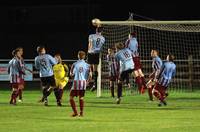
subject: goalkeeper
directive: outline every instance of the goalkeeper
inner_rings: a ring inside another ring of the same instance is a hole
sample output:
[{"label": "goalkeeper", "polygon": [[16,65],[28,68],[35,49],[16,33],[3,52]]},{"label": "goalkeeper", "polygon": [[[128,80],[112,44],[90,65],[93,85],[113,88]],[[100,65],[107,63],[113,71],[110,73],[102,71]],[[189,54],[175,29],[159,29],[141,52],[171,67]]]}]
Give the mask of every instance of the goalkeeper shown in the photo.
[{"label": "goalkeeper", "polygon": [[67,84],[69,79],[68,76],[68,72],[69,70],[67,65],[62,62],[61,56],[60,54],[56,54],[55,56],[55,60],[56,59],[58,63],[57,64],[53,66],[53,70],[56,83],[56,88],[54,89],[54,93],[56,97],[57,102],[57,106],[62,106],[61,102],[63,94],[63,90],[66,85]]}]

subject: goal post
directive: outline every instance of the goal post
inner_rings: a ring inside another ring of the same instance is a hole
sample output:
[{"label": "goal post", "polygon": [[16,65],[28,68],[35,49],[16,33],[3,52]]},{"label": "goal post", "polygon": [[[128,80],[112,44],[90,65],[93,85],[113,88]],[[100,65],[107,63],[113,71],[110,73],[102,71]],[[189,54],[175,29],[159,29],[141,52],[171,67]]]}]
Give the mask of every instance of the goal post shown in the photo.
[{"label": "goal post", "polygon": [[[145,75],[146,79],[148,79],[148,75],[152,70],[151,65],[152,59],[150,55],[151,49],[157,49],[162,60],[166,60],[166,55],[170,53],[174,54],[176,58],[175,62],[177,66],[177,73],[170,86],[170,90],[177,91],[177,92],[186,91],[190,89],[196,89],[200,88],[200,21],[197,20],[193,21],[186,20],[180,21],[136,21],[132,20],[122,21],[100,21],[99,19],[95,25],[99,25],[103,27],[103,35],[106,41],[102,48],[101,56],[101,60],[99,66],[99,75],[101,75],[99,82],[99,86],[97,92],[97,97],[108,95],[110,91],[109,89],[108,70],[108,65],[105,60],[106,59],[107,49],[114,47],[115,43],[120,42],[124,43],[128,38],[128,34],[131,32],[136,32],[140,48],[139,49],[142,65],[142,69]],[[134,78],[130,78],[131,84],[131,89],[124,89],[132,93],[137,93],[137,89],[134,82]],[[191,59],[187,58],[193,58]]]}]

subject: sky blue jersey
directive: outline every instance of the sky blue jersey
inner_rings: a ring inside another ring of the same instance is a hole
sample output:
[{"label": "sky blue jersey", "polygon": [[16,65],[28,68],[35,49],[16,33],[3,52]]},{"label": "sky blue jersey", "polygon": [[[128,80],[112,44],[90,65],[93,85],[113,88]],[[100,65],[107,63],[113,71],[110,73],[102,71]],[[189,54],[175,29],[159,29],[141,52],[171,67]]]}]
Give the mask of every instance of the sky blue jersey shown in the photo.
[{"label": "sky blue jersey", "polygon": [[123,49],[122,49],[118,51],[115,55],[116,60],[116,62],[117,60],[120,65],[120,73],[124,71],[125,71],[129,70],[134,69],[134,64],[132,56],[132,52],[127,48]]},{"label": "sky blue jersey", "polygon": [[56,59],[51,56],[52,55],[47,54],[43,54],[38,56],[35,58],[35,67],[38,71],[39,70],[40,77],[48,77],[53,75],[53,71],[52,66],[56,64],[57,64],[57,63]]},{"label": "sky blue jersey", "polygon": [[163,86],[167,87],[169,84],[173,76],[174,78],[176,71],[176,65],[172,62],[166,61],[168,62],[165,62],[161,68],[160,73],[158,77],[158,83],[162,85]]},{"label": "sky blue jersey", "polygon": [[88,80],[90,69],[90,65],[85,62],[85,60],[78,60],[77,62],[73,63],[71,70],[71,74],[75,75],[74,76],[74,80]]},{"label": "sky blue jersey", "polygon": [[139,56],[138,47],[138,43],[137,39],[133,37],[133,38],[128,39],[125,44],[126,48],[129,48],[131,50],[133,57],[135,57]]},{"label": "sky blue jersey", "polygon": [[102,47],[105,42],[105,38],[101,35],[97,33],[95,34],[93,34],[89,35],[89,41],[93,42],[92,43],[92,48],[90,49],[88,49],[88,53],[99,53]]}]

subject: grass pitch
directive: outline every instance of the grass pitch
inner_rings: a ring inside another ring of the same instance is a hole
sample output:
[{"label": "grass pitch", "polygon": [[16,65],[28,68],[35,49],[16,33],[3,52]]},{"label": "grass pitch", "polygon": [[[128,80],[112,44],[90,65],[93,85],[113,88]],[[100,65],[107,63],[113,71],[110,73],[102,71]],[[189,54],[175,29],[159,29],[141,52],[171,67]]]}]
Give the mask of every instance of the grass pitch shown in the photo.
[{"label": "grass pitch", "polygon": [[168,100],[168,106],[162,107],[157,107],[157,101],[152,102],[148,102],[146,94],[142,95],[124,96],[120,105],[115,104],[115,100],[110,97],[105,97],[97,98],[95,94],[88,91],[86,94],[85,101],[84,117],[75,117],[77,118],[69,117],[72,111],[68,101],[69,96],[69,92],[65,92],[63,98],[63,107],[57,107],[55,102],[55,98],[53,94],[49,97],[49,105],[51,106],[46,107],[41,104],[37,102],[41,96],[40,91],[24,91],[24,99],[23,103],[17,103],[17,106],[13,106],[8,104],[10,96],[11,91],[0,91],[0,132],[79,132],[77,131],[85,132],[116,132],[200,132],[200,92],[190,93],[170,93]]}]

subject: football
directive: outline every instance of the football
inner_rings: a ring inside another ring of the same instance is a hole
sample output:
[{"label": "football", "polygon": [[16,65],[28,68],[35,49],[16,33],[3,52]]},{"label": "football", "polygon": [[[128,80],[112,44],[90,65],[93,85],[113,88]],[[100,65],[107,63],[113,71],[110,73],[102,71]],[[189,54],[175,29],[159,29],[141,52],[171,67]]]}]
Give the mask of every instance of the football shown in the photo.
[{"label": "football", "polygon": [[100,19],[96,18],[92,19],[92,25],[96,27],[99,27],[100,25]]}]

